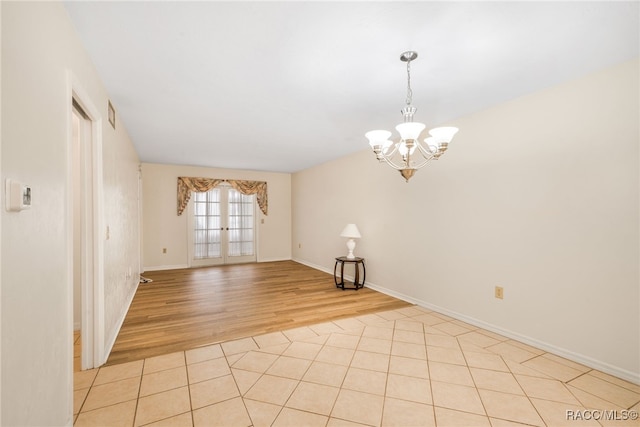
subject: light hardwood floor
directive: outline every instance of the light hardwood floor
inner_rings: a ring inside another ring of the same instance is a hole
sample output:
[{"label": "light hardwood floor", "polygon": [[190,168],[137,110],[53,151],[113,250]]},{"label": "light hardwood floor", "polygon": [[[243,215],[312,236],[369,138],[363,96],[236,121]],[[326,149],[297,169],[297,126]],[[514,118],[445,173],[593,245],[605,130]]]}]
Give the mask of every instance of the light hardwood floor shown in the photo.
[{"label": "light hardwood floor", "polygon": [[152,283],[140,284],[107,363],[111,365],[194,348],[227,340],[246,337],[360,315],[410,306],[411,304],[366,288],[357,291],[336,289],[332,275],[314,269],[292,261],[275,262],[152,272],[145,273],[145,277],[153,279]]}]

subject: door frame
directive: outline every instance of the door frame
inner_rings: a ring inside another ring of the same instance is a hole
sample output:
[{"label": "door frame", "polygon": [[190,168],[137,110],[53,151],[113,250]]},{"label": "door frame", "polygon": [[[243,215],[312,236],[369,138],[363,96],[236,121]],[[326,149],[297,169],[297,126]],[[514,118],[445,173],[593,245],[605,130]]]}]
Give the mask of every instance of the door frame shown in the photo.
[{"label": "door frame", "polygon": [[[68,69],[67,76],[68,89],[67,112],[68,144],[67,149],[67,228],[68,290],[70,303],[69,322],[73,330],[73,220],[73,166],[72,159],[73,140],[72,123],[73,99],[83,109],[90,123],[90,144],[85,144],[81,161],[81,172],[86,180],[82,208],[85,226],[82,232],[82,267],[81,304],[82,308],[81,319],[81,366],[83,370],[98,367],[105,363],[104,344],[104,244],[101,232],[104,228],[103,209],[102,134],[102,116],[90,97],[73,73]],[[72,331],[67,332],[72,337]]]}]

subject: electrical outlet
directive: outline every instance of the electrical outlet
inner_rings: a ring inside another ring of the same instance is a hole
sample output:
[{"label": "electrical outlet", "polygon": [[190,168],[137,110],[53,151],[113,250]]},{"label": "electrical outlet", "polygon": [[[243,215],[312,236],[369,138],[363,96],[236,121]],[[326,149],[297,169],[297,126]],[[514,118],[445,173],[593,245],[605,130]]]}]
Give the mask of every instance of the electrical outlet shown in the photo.
[{"label": "electrical outlet", "polygon": [[166,254],[167,252],[167,248],[163,248],[162,251],[163,254]]},{"label": "electrical outlet", "polygon": [[499,299],[503,299],[504,295],[504,292],[503,287],[497,286],[495,288],[495,298]]}]

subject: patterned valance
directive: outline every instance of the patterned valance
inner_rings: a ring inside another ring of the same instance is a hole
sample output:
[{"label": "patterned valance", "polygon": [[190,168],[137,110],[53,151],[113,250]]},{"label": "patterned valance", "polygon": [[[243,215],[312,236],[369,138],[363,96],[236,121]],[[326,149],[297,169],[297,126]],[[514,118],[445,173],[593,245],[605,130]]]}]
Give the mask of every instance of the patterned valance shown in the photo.
[{"label": "patterned valance", "polygon": [[251,195],[256,194],[257,203],[263,213],[267,215],[268,210],[267,187],[267,183],[263,181],[231,180],[205,178],[187,177],[178,177],[177,184],[177,213],[179,217],[182,214],[188,203],[191,196],[191,192],[206,192],[223,182],[227,182],[235,189],[241,193],[247,195]]}]

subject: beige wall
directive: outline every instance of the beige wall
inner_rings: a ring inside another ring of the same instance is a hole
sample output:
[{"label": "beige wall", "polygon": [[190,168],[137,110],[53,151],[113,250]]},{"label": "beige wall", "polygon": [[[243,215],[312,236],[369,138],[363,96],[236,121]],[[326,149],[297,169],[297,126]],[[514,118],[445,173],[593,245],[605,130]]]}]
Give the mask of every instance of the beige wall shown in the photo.
[{"label": "beige wall", "polygon": [[[137,285],[137,272],[140,266],[137,193],[138,157],[123,127],[113,130],[107,122],[107,94],[89,58],[76,35],[62,3],[46,2],[2,2],[2,82],[1,100],[2,106],[2,186],[8,177],[29,184],[32,189],[32,208],[19,213],[5,211],[3,195],[0,217],[2,224],[1,276],[2,418],[0,425],[71,425],[73,402],[72,344],[73,312],[71,207],[70,198],[71,138],[70,91],[69,76],[71,72],[102,116],[101,129],[104,189],[101,201],[105,211],[100,213],[104,225],[110,227],[110,239],[102,241],[104,272],[104,303],[100,308],[105,320],[102,346],[106,348],[115,336]],[[124,279],[129,268],[133,268],[133,277]]]},{"label": "beige wall", "polygon": [[[345,253],[345,239],[338,237],[346,223],[356,222],[363,236],[358,242],[355,254],[366,258],[368,283],[387,292],[529,342],[640,383],[639,234],[639,61],[633,61],[512,101],[447,124],[461,128],[445,157],[419,171],[407,185],[395,170],[377,163],[370,151],[366,150],[292,175],[293,259],[331,271],[335,257]],[[495,285],[504,287],[504,301],[493,298]]]},{"label": "beige wall", "polygon": [[[267,217],[258,208],[257,225],[257,262],[291,259],[291,174],[184,166],[152,164],[144,163],[142,167],[143,187],[143,262],[145,270],[176,268],[186,268],[189,264],[187,242],[187,214],[177,216],[177,177],[188,176],[213,178],[258,180],[267,182],[269,207]],[[163,247],[168,249],[166,255],[162,251]]]}]

